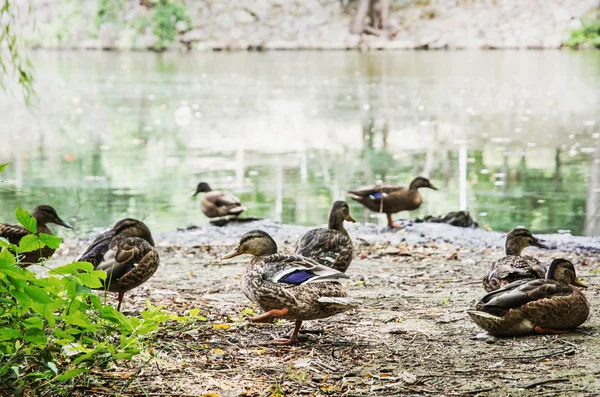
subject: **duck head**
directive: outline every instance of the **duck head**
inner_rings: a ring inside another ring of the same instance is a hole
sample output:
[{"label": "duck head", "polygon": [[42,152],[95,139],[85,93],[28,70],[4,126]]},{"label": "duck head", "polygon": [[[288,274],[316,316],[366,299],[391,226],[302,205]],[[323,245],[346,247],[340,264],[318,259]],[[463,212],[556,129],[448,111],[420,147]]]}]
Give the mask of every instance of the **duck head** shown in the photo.
[{"label": "duck head", "polygon": [[420,188],[429,188],[435,190],[439,190],[434,186],[432,185],[430,181],[426,178],[419,176],[412,181],[409,187],[410,190],[416,190]]},{"label": "duck head", "polygon": [[574,266],[571,262],[567,260],[562,258],[558,258],[553,260],[548,270],[546,278],[549,279],[558,281],[563,283],[577,286],[587,288],[588,286],[577,278]]},{"label": "duck head", "polygon": [[46,205],[42,205],[35,207],[31,214],[36,220],[38,225],[45,225],[49,223],[53,223],[73,230],[73,226],[61,219],[58,215],[56,211],[53,207]]},{"label": "duck head", "polygon": [[277,246],[274,240],[266,232],[259,230],[253,230],[243,235],[237,247],[220,258],[223,259],[227,259],[244,254],[248,254],[256,256],[262,256],[271,255],[277,253]]},{"label": "duck head", "polygon": [[350,215],[348,203],[342,200],[337,200],[333,205],[330,212],[329,217],[328,225],[330,229],[336,230],[340,230],[341,227],[343,227],[343,222],[346,221],[354,223],[355,219]]},{"label": "duck head", "polygon": [[200,182],[197,186],[195,191],[192,196],[193,197],[200,193],[203,193],[212,191],[212,190],[208,183],[204,182]]},{"label": "duck head", "polygon": [[512,230],[507,234],[506,238],[505,247],[505,251],[506,255],[513,255],[517,256],[521,255],[522,250],[529,246],[535,246],[541,248],[546,249],[548,248],[544,243],[544,241],[533,236],[531,232],[524,228],[517,228]]}]

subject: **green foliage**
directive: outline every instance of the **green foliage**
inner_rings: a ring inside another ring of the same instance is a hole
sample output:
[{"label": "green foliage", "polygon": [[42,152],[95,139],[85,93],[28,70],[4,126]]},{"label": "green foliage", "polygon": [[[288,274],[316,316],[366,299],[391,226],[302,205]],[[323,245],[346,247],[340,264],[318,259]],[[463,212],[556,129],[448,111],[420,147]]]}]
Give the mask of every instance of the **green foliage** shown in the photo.
[{"label": "green foliage", "polygon": [[[26,390],[28,395],[68,395],[76,385],[86,385],[94,374],[119,360],[130,360],[144,350],[146,338],[158,330],[162,324],[170,320],[186,323],[190,321],[205,320],[196,309],[190,310],[190,316],[181,317],[172,315],[149,303],[139,318],[127,316],[108,305],[104,305],[99,295],[91,290],[101,288],[106,275],[105,271],[95,270],[92,264],[85,262],[75,262],[50,270],[48,277],[40,277],[26,268],[19,266],[18,258],[12,252],[23,253],[39,249],[46,245],[56,249],[60,244],[60,238],[43,234],[29,234],[23,238],[17,246],[0,238],[0,391],[19,394]],[[36,232],[36,220],[26,211],[18,207],[16,211],[18,220],[30,231]]]},{"label": "green foliage", "polygon": [[99,0],[94,25],[97,33],[100,26],[104,23],[110,22],[117,23],[122,20],[125,12],[125,0]]},{"label": "green foliage", "polygon": [[177,30],[176,26],[178,22],[185,22],[189,26],[191,22],[186,6],[182,2],[174,0],[159,0],[153,10],[150,22],[154,35],[159,39],[154,46],[156,50],[163,50],[167,48],[167,46],[177,38]]},{"label": "green foliage", "polygon": [[35,97],[34,81],[32,72],[33,67],[25,52],[21,37],[20,27],[17,18],[20,12],[19,8],[14,0],[0,0],[0,20],[2,23],[0,26],[0,88],[5,91],[9,90],[11,80],[16,81],[21,88],[25,101],[29,107]]},{"label": "green foliage", "polygon": [[591,21],[584,21],[582,24],[582,28],[571,32],[571,36],[564,44],[569,47],[578,48],[588,45],[593,47],[600,48],[600,19],[596,19]]}]

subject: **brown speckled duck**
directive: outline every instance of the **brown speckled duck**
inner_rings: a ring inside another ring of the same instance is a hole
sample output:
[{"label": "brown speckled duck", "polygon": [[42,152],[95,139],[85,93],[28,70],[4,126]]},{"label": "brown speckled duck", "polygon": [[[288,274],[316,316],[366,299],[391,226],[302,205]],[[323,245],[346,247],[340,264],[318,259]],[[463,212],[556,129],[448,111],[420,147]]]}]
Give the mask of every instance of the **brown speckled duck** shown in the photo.
[{"label": "brown speckled duck", "polygon": [[535,258],[530,256],[521,256],[521,252],[528,246],[535,246],[541,248],[548,248],[541,240],[533,236],[531,232],[524,228],[517,228],[510,231],[506,236],[505,249],[506,256],[498,260],[492,264],[490,269],[483,279],[483,285],[485,290],[490,292],[509,284],[517,280],[531,278],[544,278],[546,274],[546,267]]},{"label": "brown speckled duck", "polygon": [[421,206],[423,200],[418,190],[420,188],[428,188],[437,190],[428,179],[419,176],[411,182],[408,189],[402,186],[385,184],[361,188],[354,190],[348,192],[348,196],[352,199],[360,203],[370,210],[375,212],[386,213],[388,221],[388,225],[392,228],[402,227],[392,221],[392,214],[404,211],[411,211],[417,209]]},{"label": "brown speckled duck", "polygon": [[[61,219],[53,207],[46,205],[39,205],[30,213],[37,220],[37,234],[42,233],[52,235],[52,231],[48,228],[47,223],[53,223],[70,229],[74,228],[70,224]],[[6,224],[0,224],[0,236],[6,239],[12,244],[18,245],[21,239],[30,233],[27,229],[20,225]],[[27,253],[21,255],[19,264],[24,267],[49,259],[55,251],[55,250],[46,246],[40,251],[34,251]]]},{"label": "brown speckled duck", "polygon": [[278,253],[275,241],[266,232],[255,230],[247,233],[242,237],[237,247],[221,258],[226,259],[245,254],[254,255],[244,271],[242,278],[242,292],[252,301],[260,306],[265,313],[251,319],[252,322],[271,323],[277,318],[296,320],[294,330],[290,339],[275,339],[276,344],[290,344],[297,343],[302,321],[326,318],[358,306],[358,301],[348,297],[338,280],[349,278],[343,273],[321,265],[311,259],[292,254]]},{"label": "brown speckled duck", "polygon": [[477,310],[467,312],[472,320],[479,326],[495,336],[516,336],[532,334],[547,334],[566,333],[584,323],[588,318],[590,311],[589,304],[585,297],[574,285],[586,288],[587,286],[577,278],[573,264],[569,261],[564,259],[555,259],[549,267],[546,279],[540,279],[518,280],[484,296],[476,306]]},{"label": "brown speckled duck", "polygon": [[159,255],[154,247],[155,243],[149,229],[143,222],[130,218],[126,218],[116,223],[112,229],[96,237],[76,260],[93,264],[95,269],[105,271],[107,276],[103,287],[99,289],[118,293],[118,310],[120,311],[124,293],[146,282],[156,271],[159,265]]},{"label": "brown speckled duck", "polygon": [[335,201],[329,214],[328,229],[323,228],[313,229],[305,233],[298,241],[295,248],[295,253],[299,255],[313,259],[322,265],[332,268],[341,272],[345,272],[348,268],[353,258],[353,247],[351,239],[343,224],[345,221],[356,222],[350,215],[348,204],[344,201]]},{"label": "brown speckled duck", "polygon": [[208,183],[200,182],[197,186],[196,190],[192,197],[194,197],[200,193],[205,193],[201,200],[201,210],[207,217],[212,218],[227,216],[239,216],[246,208],[241,203],[239,199],[231,193],[222,191],[213,191]]}]

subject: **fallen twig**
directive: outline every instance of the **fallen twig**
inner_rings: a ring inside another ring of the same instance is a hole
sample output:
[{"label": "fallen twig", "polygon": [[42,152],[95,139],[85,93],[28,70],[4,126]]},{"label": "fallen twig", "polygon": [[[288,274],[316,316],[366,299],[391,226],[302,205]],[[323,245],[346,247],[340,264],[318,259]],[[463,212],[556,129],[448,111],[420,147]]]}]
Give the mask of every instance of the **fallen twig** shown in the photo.
[{"label": "fallen twig", "polygon": [[570,380],[566,378],[561,378],[559,379],[550,379],[533,382],[523,386],[522,387],[526,389],[534,388],[534,387],[551,383],[557,383],[566,382]]},{"label": "fallen twig", "polygon": [[575,353],[575,349],[569,348],[571,349],[566,349],[545,354],[538,355],[520,356],[514,356],[502,357],[505,359],[529,359],[546,358],[555,356],[560,355],[568,355],[573,354]]},{"label": "fallen twig", "polygon": [[491,391],[496,387],[487,387],[489,388],[484,388],[471,390],[469,391],[461,392],[460,395],[468,395],[477,394],[485,392]]}]

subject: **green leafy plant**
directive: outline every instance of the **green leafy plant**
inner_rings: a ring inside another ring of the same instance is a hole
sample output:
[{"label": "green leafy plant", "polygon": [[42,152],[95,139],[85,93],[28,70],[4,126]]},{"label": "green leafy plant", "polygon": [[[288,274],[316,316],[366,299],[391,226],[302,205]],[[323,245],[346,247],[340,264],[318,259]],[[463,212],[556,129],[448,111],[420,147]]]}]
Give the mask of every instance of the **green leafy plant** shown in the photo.
[{"label": "green leafy plant", "polygon": [[[164,322],[172,320],[184,323],[198,320],[205,321],[197,309],[190,310],[190,316],[178,316],[170,314],[147,302],[141,317],[127,316],[109,305],[105,305],[100,297],[93,289],[101,288],[106,275],[104,271],[94,270],[92,263],[75,262],[50,270],[48,277],[40,277],[28,269],[20,267],[18,255],[47,247],[58,248],[61,242],[60,238],[42,233],[36,236],[36,219],[23,209],[17,208],[16,213],[17,219],[31,234],[22,238],[18,245],[9,243],[6,239],[0,238],[0,390],[22,394],[25,390],[32,395],[68,395],[76,386],[88,382],[92,374],[120,360],[130,360],[146,348],[146,338],[158,330]],[[5,165],[0,165],[1,172]]]},{"label": "green leafy plant", "polygon": [[20,30],[21,26],[18,22],[18,17],[21,10],[15,1],[7,0],[0,0],[0,20],[3,22],[0,26],[0,88],[5,91],[9,90],[11,80],[15,80],[21,88],[25,102],[29,106],[33,105],[33,101],[35,97],[34,81],[32,72],[33,67],[25,52]]},{"label": "green leafy plant", "polygon": [[111,22],[116,23],[123,19],[122,17],[125,12],[125,0],[99,0],[98,3],[94,25],[96,34],[103,23]]},{"label": "green leafy plant", "polygon": [[571,35],[568,40],[566,40],[564,44],[567,46],[575,48],[580,48],[585,45],[588,45],[593,47],[600,48],[600,19],[596,19],[591,21],[584,21],[582,24],[582,28],[571,32]]},{"label": "green leafy plant", "polygon": [[175,0],[159,0],[155,6],[151,18],[151,24],[153,33],[158,39],[154,46],[156,50],[163,50],[167,48],[167,46],[177,38],[177,22],[184,22],[189,26],[191,22],[186,6],[182,2]]}]

